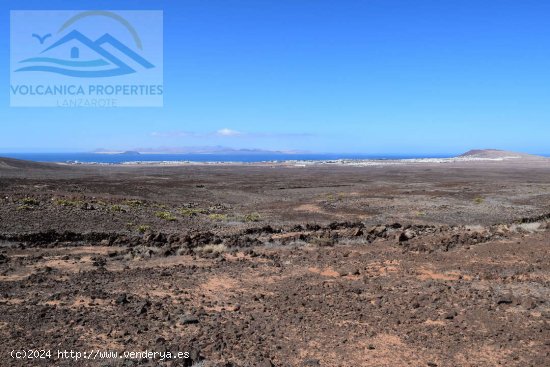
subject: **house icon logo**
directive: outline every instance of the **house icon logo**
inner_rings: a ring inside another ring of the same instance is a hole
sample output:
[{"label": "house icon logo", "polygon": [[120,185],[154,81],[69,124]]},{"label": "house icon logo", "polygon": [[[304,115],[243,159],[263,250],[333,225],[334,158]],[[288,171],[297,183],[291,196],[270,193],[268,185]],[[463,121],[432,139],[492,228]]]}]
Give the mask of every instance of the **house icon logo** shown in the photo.
[{"label": "house icon logo", "polygon": [[10,10],[10,107],[23,107],[102,108],[111,107],[162,107],[164,92],[163,41],[163,10]]},{"label": "house icon logo", "polygon": [[[113,77],[135,73],[145,69],[152,69],[156,67],[139,53],[143,50],[142,41],[138,33],[131,23],[117,13],[110,11],[83,11],[72,16],[63,23],[56,34],[61,36],[57,39],[50,33],[42,35],[35,33],[29,36],[29,40],[40,43],[42,50],[38,55],[20,60],[13,71],[16,73],[31,72],[53,73],[76,78],[98,78]],[[121,25],[121,29],[125,30],[130,35],[131,43],[126,44],[110,33],[105,33],[94,40],[78,29],[79,22],[95,17],[108,18]]]}]

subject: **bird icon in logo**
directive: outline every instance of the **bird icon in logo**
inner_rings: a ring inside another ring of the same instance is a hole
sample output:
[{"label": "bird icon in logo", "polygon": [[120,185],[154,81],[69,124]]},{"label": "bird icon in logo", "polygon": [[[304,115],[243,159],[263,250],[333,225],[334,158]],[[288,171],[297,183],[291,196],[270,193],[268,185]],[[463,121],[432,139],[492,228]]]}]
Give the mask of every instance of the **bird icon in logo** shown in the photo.
[{"label": "bird icon in logo", "polygon": [[44,41],[48,38],[52,36],[52,34],[50,33],[46,34],[43,36],[41,36],[37,34],[33,33],[32,36],[33,37],[37,39],[40,43],[40,44],[44,44]]}]

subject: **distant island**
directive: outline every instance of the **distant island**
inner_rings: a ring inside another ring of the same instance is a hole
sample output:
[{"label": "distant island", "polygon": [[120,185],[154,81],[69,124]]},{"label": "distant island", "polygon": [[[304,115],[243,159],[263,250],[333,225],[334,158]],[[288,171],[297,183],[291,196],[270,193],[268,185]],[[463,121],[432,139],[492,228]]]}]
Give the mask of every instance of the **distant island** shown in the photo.
[{"label": "distant island", "polygon": [[96,154],[103,154],[122,155],[138,155],[142,154],[139,151],[135,150],[117,151],[119,150],[111,150],[100,148],[102,149],[97,149],[91,152],[91,153]]},{"label": "distant island", "polygon": [[233,148],[221,146],[197,146],[195,147],[170,147],[148,148],[137,148],[126,151],[100,148],[91,152],[95,154],[123,154],[127,155],[136,154],[307,154],[307,151],[293,150],[272,150],[249,148]]}]

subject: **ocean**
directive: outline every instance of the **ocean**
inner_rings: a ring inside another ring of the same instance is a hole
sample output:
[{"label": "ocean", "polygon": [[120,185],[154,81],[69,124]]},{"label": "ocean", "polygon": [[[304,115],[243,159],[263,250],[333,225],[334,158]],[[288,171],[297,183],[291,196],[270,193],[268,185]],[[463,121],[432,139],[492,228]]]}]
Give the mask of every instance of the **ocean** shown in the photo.
[{"label": "ocean", "polygon": [[41,162],[84,163],[118,164],[132,162],[179,162],[183,161],[196,162],[247,162],[251,163],[258,162],[299,160],[304,161],[320,161],[344,159],[404,159],[427,158],[449,158],[454,155],[391,155],[347,154],[296,154],[274,153],[252,153],[245,154],[241,153],[191,154],[108,154],[86,153],[0,153],[0,157],[4,157]]}]

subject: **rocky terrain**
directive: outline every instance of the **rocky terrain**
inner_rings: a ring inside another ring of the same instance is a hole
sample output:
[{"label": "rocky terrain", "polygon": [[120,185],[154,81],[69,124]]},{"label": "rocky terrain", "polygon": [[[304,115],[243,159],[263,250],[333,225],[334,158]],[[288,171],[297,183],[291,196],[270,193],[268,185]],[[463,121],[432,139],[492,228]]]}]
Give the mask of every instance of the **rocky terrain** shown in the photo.
[{"label": "rocky terrain", "polygon": [[[68,166],[0,159],[0,329],[2,365],[182,366],[547,366],[550,359],[550,165],[547,160],[519,158],[512,160],[369,167],[257,165],[119,166]],[[188,358],[161,361],[157,358],[144,358],[27,360],[10,358],[10,351],[23,349],[190,352]]]}]

